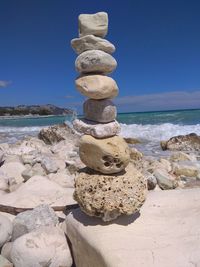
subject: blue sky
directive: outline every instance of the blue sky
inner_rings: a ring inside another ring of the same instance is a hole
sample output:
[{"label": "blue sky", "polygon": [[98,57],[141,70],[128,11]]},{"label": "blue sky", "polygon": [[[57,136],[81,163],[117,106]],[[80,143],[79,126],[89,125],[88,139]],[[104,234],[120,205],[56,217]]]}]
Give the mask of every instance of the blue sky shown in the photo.
[{"label": "blue sky", "polygon": [[115,72],[111,75],[118,83],[120,94],[115,100],[120,112],[196,108],[200,108],[200,1],[196,0],[164,0],[160,1],[148,0],[126,0],[122,1],[110,0],[93,1],[85,0],[0,0],[0,106],[24,104],[42,104],[49,103],[64,107],[75,108],[81,113],[81,106],[84,99],[75,89],[74,80],[77,76],[74,66],[76,55],[70,47],[70,40],[78,36],[78,15],[82,13],[95,13],[99,11],[106,11],[109,15],[109,34],[105,37],[116,45],[114,56],[118,62],[118,66]]}]

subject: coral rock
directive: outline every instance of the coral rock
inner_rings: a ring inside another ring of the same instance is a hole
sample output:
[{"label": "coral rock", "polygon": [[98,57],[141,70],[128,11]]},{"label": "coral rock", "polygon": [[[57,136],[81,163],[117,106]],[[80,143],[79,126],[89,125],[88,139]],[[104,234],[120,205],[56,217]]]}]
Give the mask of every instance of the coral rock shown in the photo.
[{"label": "coral rock", "polygon": [[110,221],[118,217],[119,215],[124,214],[129,215],[138,211],[142,205],[145,199],[146,193],[146,183],[142,174],[135,169],[130,163],[129,166],[122,172],[115,176],[109,175],[100,175],[91,170],[87,168],[81,171],[75,182],[75,189],[74,198],[79,204],[82,210],[86,213],[91,216],[101,217],[105,221]]}]

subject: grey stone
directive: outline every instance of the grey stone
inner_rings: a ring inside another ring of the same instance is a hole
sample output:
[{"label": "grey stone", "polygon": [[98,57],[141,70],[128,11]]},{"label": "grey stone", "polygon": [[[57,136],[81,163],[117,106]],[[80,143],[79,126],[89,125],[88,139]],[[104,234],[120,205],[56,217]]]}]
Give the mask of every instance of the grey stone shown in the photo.
[{"label": "grey stone", "polygon": [[95,121],[96,122],[107,123],[115,120],[115,119],[117,115],[117,111],[116,107],[111,100],[107,99],[99,100],[89,99],[85,101],[83,105],[83,109],[84,115],[87,120]]},{"label": "grey stone", "polygon": [[107,34],[108,28],[108,14],[105,12],[99,12],[95,14],[83,14],[79,15],[78,21],[79,23],[79,37],[86,36],[84,35],[92,34],[96,36],[103,37]]},{"label": "grey stone", "polygon": [[114,71],[117,66],[117,62],[116,61],[111,55],[100,50],[90,50],[84,52],[78,56],[75,62],[75,66],[77,71],[83,74],[91,73],[108,74]]},{"label": "grey stone", "polygon": [[80,38],[76,38],[71,40],[71,45],[74,50],[77,54],[80,54],[88,50],[101,50],[107,53],[112,54],[114,51],[115,53],[115,46],[107,40],[97,37],[93,35],[87,35]]},{"label": "grey stone", "polygon": [[10,241],[12,235],[13,227],[12,222],[6,217],[0,214],[0,249],[6,242]]},{"label": "grey stone", "polygon": [[168,174],[166,170],[162,169],[156,169],[154,172],[154,174],[155,178],[156,176],[157,182],[160,188],[164,190],[173,189],[177,187],[178,185],[176,181],[175,182],[175,178]]},{"label": "grey stone", "polygon": [[19,213],[13,221],[13,230],[12,241],[25,234],[33,231],[41,227],[42,226],[56,226],[58,223],[58,218],[53,209],[47,205],[41,205],[31,210]]},{"label": "grey stone", "polygon": [[98,123],[84,119],[77,119],[73,121],[73,125],[74,129],[80,133],[90,135],[96,138],[104,138],[113,136],[119,134],[120,130],[120,126],[118,122],[115,120],[111,122],[107,123]]},{"label": "grey stone", "polygon": [[24,235],[16,239],[13,243],[11,254],[11,258],[13,263],[15,267],[48,267],[46,266],[53,267],[72,267],[72,260],[69,248],[63,231],[57,227],[47,226],[42,227]]},{"label": "grey stone", "polygon": [[56,163],[53,159],[53,158],[47,156],[43,156],[41,163],[41,165],[46,172],[47,174],[52,173],[56,173],[58,169],[58,165]]}]

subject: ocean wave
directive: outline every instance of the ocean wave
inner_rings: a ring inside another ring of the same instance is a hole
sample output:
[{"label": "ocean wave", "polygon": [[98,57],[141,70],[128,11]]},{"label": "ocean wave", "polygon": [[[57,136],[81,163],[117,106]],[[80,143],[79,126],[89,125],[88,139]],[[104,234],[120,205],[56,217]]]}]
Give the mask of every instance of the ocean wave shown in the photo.
[{"label": "ocean wave", "polygon": [[41,130],[41,129],[46,127],[43,126],[37,126],[31,127],[33,126],[29,127],[28,126],[24,127],[10,127],[4,126],[6,127],[2,126],[4,127],[0,127],[0,133],[26,133],[37,132]]},{"label": "ocean wave", "polygon": [[154,125],[150,124],[143,125],[139,124],[131,124],[129,125],[125,124],[121,124],[121,135],[125,137],[132,137],[144,140],[151,141],[157,141],[166,140],[174,136],[181,135],[183,135],[191,133],[195,133],[199,135],[200,135],[200,124],[192,125],[183,125],[167,123],[164,123],[159,125],[157,124]]}]

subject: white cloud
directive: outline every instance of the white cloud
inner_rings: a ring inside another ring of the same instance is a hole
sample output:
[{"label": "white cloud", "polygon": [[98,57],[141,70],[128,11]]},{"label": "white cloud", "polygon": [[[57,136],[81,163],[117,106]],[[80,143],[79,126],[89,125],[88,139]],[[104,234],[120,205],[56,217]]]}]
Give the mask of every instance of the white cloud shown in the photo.
[{"label": "white cloud", "polygon": [[8,87],[11,83],[11,81],[4,80],[0,80],[0,88],[4,88]]},{"label": "white cloud", "polygon": [[114,101],[117,105],[121,107],[122,110],[136,111],[140,111],[144,110],[148,111],[153,110],[158,110],[177,109],[198,108],[200,108],[200,90],[198,91],[178,91],[161,93],[151,94],[142,95],[130,96],[119,97]]}]

